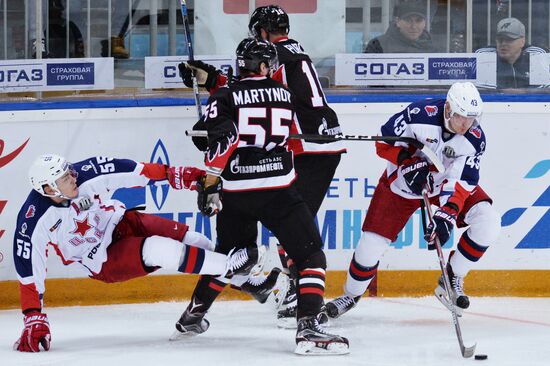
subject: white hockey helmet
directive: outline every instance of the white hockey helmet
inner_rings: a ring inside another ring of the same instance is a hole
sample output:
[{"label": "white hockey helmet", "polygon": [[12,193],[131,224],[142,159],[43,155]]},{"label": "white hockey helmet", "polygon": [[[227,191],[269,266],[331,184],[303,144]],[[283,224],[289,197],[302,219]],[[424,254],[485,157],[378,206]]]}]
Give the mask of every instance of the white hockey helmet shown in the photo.
[{"label": "white hockey helmet", "polygon": [[449,103],[451,115],[455,113],[465,117],[473,117],[477,119],[481,116],[483,109],[483,102],[477,89],[471,82],[457,82],[452,85],[447,94],[446,100]]},{"label": "white hockey helmet", "polygon": [[[38,157],[31,166],[28,173],[30,182],[34,190],[35,190],[44,196],[53,197],[51,196],[63,197],[56,184],[56,180],[64,175],[67,171],[72,170],[71,164],[64,158],[58,155],[52,154],[46,154]],[[54,195],[45,194],[44,185],[48,185],[55,191]]]}]

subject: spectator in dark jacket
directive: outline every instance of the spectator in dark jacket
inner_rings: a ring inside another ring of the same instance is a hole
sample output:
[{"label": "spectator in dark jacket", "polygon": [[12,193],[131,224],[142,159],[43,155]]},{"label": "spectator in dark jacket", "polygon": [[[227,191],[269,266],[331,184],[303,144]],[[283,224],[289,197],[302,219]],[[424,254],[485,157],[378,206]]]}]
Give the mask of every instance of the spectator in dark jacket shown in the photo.
[{"label": "spectator in dark jacket", "polygon": [[525,26],[517,18],[505,18],[498,22],[497,27],[496,42],[496,46],[491,46],[477,50],[476,53],[489,52],[497,52],[497,88],[523,88],[534,87],[529,84],[530,62],[530,54],[547,53],[544,49],[536,46],[526,45],[525,32]]},{"label": "spectator in dark jacket", "polygon": [[395,9],[395,21],[391,23],[385,34],[371,40],[367,45],[364,52],[367,53],[429,53],[435,51],[430,34],[426,30],[426,6],[422,2],[416,1],[409,1],[398,4]]}]

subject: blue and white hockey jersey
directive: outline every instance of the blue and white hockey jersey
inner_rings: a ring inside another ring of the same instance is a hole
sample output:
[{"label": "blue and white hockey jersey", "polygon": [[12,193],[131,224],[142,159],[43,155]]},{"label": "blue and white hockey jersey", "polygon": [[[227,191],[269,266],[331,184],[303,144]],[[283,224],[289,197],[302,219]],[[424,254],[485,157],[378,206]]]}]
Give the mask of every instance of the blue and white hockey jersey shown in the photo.
[{"label": "blue and white hockey jersey", "polygon": [[15,265],[21,288],[21,305],[23,310],[34,308],[40,309],[42,296],[45,290],[46,262],[49,245],[53,248],[65,265],[70,265],[78,268],[88,275],[100,272],[102,265],[107,259],[107,248],[111,243],[113,231],[121,219],[126,209],[122,202],[112,199],[111,196],[117,188],[144,186],[166,178],[166,166],[159,164],[145,164],[127,160],[98,157],[93,157],[73,164],[73,168],[78,174],[76,182],[79,188],[79,197],[87,196],[93,199],[93,204],[88,210],[80,211],[75,203],[70,201],[59,204],[33,190],[18,213],[13,252]]},{"label": "blue and white hockey jersey", "polygon": [[[412,103],[404,110],[391,117],[381,128],[381,135],[386,136],[394,136],[411,137],[421,142],[434,151],[444,164],[445,173],[432,172],[434,179],[434,190],[429,196],[440,195],[440,203],[453,202],[460,210],[463,206],[464,201],[478,184],[479,180],[480,159],[486,148],[486,137],[477,120],[465,135],[449,133],[444,126],[444,113],[445,99],[433,99]],[[409,189],[398,169],[397,158],[400,150],[404,147],[409,149],[413,156],[419,156],[428,160],[423,153],[401,142],[393,144],[377,143],[377,153],[388,161],[386,173],[390,182],[390,187],[393,192],[403,197],[418,199]]]}]

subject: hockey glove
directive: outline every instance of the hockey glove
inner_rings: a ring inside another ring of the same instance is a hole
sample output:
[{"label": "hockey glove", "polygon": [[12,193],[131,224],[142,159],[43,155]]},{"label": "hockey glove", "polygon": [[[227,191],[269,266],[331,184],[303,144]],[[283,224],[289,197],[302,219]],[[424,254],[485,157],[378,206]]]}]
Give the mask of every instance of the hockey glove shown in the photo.
[{"label": "hockey glove", "polygon": [[198,193],[197,203],[198,207],[202,214],[209,217],[213,216],[223,209],[221,198],[222,192],[222,182],[219,177],[215,177],[215,183],[207,186],[206,185],[207,178],[213,178],[207,175],[205,178],[197,182],[196,189]]},{"label": "hockey glove", "polygon": [[22,352],[40,352],[40,344],[44,351],[48,351],[50,348],[51,337],[49,324],[47,315],[35,310],[25,315],[24,320],[24,325],[25,327],[19,339],[14,343],[13,349]]},{"label": "hockey glove", "polygon": [[417,195],[421,195],[423,190],[426,185],[431,186],[432,178],[429,169],[429,165],[427,161],[423,159],[417,157],[413,157],[413,158],[405,160],[399,169],[404,179],[406,184],[413,194]]},{"label": "hockey glove", "polygon": [[[438,210],[433,214],[433,222],[428,226],[425,238],[428,243],[430,243],[433,241],[435,234],[439,238],[440,244],[443,245],[449,240],[451,233],[456,223],[457,212],[454,208],[447,205],[444,205]],[[428,249],[432,250],[436,247],[432,245],[428,245]]]},{"label": "hockey glove", "polygon": [[199,87],[205,87],[209,91],[213,88],[217,86],[217,81],[220,71],[213,66],[200,61],[194,60],[196,61],[190,61],[183,63],[178,64],[179,72],[184,84],[191,89],[193,85],[192,77],[195,76],[197,83]]},{"label": "hockey glove", "polygon": [[177,190],[181,190],[183,188],[191,190],[197,190],[197,181],[201,180],[206,175],[205,171],[197,168],[191,167],[179,167],[169,167],[167,170],[167,178],[169,183],[171,187]]}]

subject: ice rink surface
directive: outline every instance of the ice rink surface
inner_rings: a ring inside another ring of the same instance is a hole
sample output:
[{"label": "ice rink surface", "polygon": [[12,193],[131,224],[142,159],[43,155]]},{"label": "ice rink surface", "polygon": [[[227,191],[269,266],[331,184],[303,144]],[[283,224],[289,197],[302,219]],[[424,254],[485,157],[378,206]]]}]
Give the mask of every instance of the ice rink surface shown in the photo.
[{"label": "ice rink surface", "polygon": [[525,366],[550,365],[550,298],[472,298],[472,308],[460,319],[466,346],[477,342],[476,353],[488,354],[489,358],[484,361],[461,358],[450,313],[432,297],[421,298],[364,298],[351,312],[332,322],[329,330],[347,336],[350,341],[350,354],[345,356],[300,356],[293,354],[295,331],[276,328],[274,307],[251,301],[217,301],[207,317],[211,323],[210,329],[202,335],[179,342],[168,342],[176,322],[187,303],[166,303],[54,308],[47,309],[52,331],[52,350],[36,354],[23,354],[12,351],[11,346],[21,332],[22,324],[20,312],[15,310],[0,311],[0,365],[88,365],[101,366],[170,365],[193,366],[219,365],[264,366],[298,365],[303,366],[342,365],[405,366],[409,365],[436,366],[471,365]]}]

